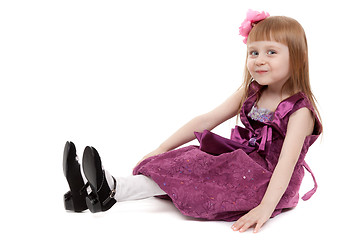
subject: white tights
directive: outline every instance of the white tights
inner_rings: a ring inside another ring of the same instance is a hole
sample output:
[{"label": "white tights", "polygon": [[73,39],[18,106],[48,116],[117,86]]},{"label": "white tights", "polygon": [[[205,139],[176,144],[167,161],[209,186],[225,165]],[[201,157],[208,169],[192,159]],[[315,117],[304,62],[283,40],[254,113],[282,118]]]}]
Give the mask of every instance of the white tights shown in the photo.
[{"label": "white tights", "polygon": [[[136,175],[134,176],[122,177],[116,178],[116,189],[115,200],[119,202],[122,201],[136,200],[162,195],[166,195],[166,193],[150,178],[143,175]],[[105,170],[106,179],[109,185],[110,189],[113,189],[114,183],[112,176],[109,172]]]}]

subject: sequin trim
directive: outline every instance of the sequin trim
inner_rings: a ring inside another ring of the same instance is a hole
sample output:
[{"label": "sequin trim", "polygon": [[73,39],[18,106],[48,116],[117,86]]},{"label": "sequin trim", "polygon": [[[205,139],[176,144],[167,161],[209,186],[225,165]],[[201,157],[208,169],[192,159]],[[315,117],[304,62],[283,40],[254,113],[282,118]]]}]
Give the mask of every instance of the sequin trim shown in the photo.
[{"label": "sequin trim", "polygon": [[264,122],[268,121],[272,121],[273,119],[274,113],[271,111],[267,109],[263,108],[257,108],[254,104],[251,110],[248,114],[248,116],[252,119],[256,121]]}]

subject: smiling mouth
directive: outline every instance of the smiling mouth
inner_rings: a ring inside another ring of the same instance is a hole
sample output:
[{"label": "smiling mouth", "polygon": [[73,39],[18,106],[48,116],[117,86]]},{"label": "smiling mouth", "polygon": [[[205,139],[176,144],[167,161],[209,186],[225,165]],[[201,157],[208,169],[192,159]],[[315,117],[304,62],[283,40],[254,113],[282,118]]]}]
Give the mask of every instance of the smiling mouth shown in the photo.
[{"label": "smiling mouth", "polygon": [[260,71],[256,71],[256,73],[260,74],[267,73],[269,71],[262,70],[258,70]]}]

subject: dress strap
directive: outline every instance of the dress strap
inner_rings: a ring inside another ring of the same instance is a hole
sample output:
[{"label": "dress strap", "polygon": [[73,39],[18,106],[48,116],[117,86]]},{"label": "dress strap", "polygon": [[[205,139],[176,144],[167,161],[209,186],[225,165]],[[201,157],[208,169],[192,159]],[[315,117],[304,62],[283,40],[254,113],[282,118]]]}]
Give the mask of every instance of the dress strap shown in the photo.
[{"label": "dress strap", "polygon": [[318,186],[314,175],[312,171],[306,162],[304,161],[303,165],[307,171],[311,174],[312,177],[314,182],[314,188],[305,194],[304,195],[301,199],[305,201],[311,198],[312,196],[316,191]]}]

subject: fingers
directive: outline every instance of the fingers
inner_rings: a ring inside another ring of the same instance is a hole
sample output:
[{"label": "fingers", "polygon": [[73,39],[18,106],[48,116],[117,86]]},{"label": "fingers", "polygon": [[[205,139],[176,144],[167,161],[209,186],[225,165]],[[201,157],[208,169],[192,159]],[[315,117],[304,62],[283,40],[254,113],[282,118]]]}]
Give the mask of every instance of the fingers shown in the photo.
[{"label": "fingers", "polygon": [[254,225],[254,223],[248,222],[246,223],[241,227],[239,231],[242,232],[244,232],[249,228]]},{"label": "fingers", "polygon": [[260,228],[263,226],[264,222],[265,221],[251,219],[243,218],[240,219],[232,225],[232,229],[235,231],[244,232],[251,227],[255,225],[254,231],[252,232],[256,233],[259,232]]},{"label": "fingers", "polygon": [[265,222],[261,222],[259,221],[256,225],[253,232],[255,233],[259,232],[260,229],[264,223]]},{"label": "fingers", "polygon": [[235,231],[245,232],[249,227],[255,226],[253,232],[255,233],[259,232],[260,229],[266,221],[270,218],[271,214],[271,211],[267,208],[262,205],[259,205],[259,206],[253,209],[243,216],[237,221],[232,225],[232,229]]},{"label": "fingers", "polygon": [[255,224],[255,221],[250,219],[245,219],[247,218],[243,219],[242,218],[237,221],[237,222],[233,224],[232,229],[235,231],[245,232],[246,230]]}]

